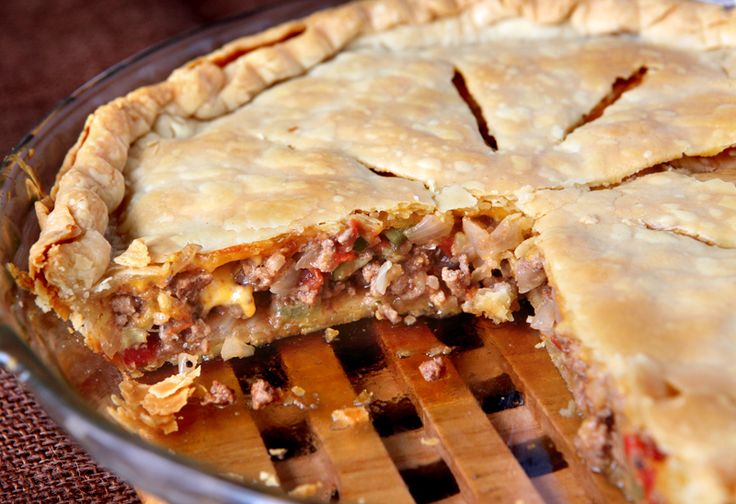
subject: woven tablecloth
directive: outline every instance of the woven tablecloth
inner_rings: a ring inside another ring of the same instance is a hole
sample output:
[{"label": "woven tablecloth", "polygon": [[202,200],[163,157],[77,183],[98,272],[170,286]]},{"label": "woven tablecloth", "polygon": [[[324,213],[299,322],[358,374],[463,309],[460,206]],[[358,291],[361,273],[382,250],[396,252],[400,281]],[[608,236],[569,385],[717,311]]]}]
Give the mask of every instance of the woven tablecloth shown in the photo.
[{"label": "woven tablecloth", "polygon": [[31,396],[5,371],[0,371],[0,409],[3,418],[0,427],[0,444],[2,451],[0,462],[0,502],[24,502],[95,503],[99,502],[122,503],[140,502],[135,491],[127,484],[95,465],[86,453],[65,435],[43,411]]},{"label": "woven tablecloth", "polygon": [[[122,59],[168,37],[238,12],[247,11],[270,2],[262,0],[94,0],[68,0],[52,2],[36,0],[2,0],[0,4],[0,18],[4,21],[0,34],[0,106],[3,116],[0,126],[0,152],[6,153],[59,101],[90,78]],[[119,503],[139,502],[132,487],[100,468],[48,418],[31,396],[20,387],[12,376],[0,369],[0,502]]]}]

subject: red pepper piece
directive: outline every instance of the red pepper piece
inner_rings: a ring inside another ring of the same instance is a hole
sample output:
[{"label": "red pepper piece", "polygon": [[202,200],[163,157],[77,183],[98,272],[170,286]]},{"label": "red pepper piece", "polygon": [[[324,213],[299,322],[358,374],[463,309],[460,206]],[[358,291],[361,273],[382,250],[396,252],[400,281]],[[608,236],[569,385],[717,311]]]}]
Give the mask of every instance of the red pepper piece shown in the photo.
[{"label": "red pepper piece", "polygon": [[151,362],[156,356],[160,345],[160,341],[158,337],[153,337],[149,336],[146,342],[133,347],[128,348],[123,351],[123,360],[126,365],[134,368],[142,367]]},{"label": "red pepper piece", "polygon": [[452,245],[454,241],[454,235],[450,234],[439,242],[437,246],[446,256],[450,257],[452,254]]},{"label": "red pepper piece", "polygon": [[646,502],[653,502],[653,500],[656,478],[656,471],[651,462],[664,460],[666,456],[659,450],[654,442],[635,434],[626,434],[623,439],[624,445],[624,451],[627,458],[633,465],[636,469],[637,478],[643,489]]},{"label": "red pepper piece", "polygon": [[552,336],[551,335],[550,340],[557,349],[561,351],[565,351],[564,350],[560,342],[555,336]]}]

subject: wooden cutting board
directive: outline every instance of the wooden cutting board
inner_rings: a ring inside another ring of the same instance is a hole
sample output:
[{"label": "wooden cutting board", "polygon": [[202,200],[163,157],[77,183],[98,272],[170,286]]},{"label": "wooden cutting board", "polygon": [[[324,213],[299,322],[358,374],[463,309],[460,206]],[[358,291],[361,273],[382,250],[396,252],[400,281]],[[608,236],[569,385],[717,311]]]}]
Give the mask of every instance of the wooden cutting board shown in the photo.
[{"label": "wooden cutting board", "polygon": [[[223,407],[188,405],[182,413],[179,432],[159,439],[160,443],[180,453],[213,466],[218,471],[244,481],[281,486],[286,491],[323,501],[397,503],[458,503],[493,502],[530,503],[625,502],[623,495],[602,477],[588,471],[575,452],[574,436],[581,420],[571,413],[571,396],[535,332],[522,323],[498,325],[466,316],[440,321],[420,321],[412,326],[395,326],[370,319],[339,327],[340,335],[328,344],[322,334],[294,337],[257,350],[252,358],[204,364],[201,382],[206,386],[215,379],[236,391],[236,403]],[[253,410],[250,405],[250,384],[260,377],[281,390],[281,398],[263,409]],[[355,405],[363,403],[368,413],[348,427],[335,422],[333,415],[361,412]],[[421,364],[436,357],[440,378],[428,381],[419,369]]]}]

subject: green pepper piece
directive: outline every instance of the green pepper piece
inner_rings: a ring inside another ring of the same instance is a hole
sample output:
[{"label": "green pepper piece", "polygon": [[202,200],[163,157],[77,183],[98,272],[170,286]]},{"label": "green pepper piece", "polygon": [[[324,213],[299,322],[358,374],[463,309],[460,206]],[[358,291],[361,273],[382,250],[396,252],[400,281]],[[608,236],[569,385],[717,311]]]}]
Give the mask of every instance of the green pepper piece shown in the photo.
[{"label": "green pepper piece", "polygon": [[358,236],[353,245],[353,251],[360,252],[364,251],[367,247],[368,243],[362,236]]},{"label": "green pepper piece", "polygon": [[335,281],[340,281],[345,279],[349,277],[355,270],[355,265],[354,267],[355,260],[351,261],[347,261],[338,265],[332,273],[332,279]]},{"label": "green pepper piece", "polygon": [[389,240],[394,247],[398,247],[406,241],[406,237],[402,230],[395,228],[391,228],[383,232],[385,237]]}]

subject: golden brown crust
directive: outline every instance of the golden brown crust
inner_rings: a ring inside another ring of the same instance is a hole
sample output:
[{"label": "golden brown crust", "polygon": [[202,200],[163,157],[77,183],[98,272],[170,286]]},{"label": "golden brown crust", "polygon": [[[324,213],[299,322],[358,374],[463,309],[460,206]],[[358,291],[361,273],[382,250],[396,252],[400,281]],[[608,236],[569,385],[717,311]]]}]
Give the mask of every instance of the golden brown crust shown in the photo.
[{"label": "golden brown crust", "polygon": [[[297,75],[333,54],[361,34],[385,31],[396,26],[417,24],[461,13],[475,24],[489,24],[504,18],[521,16],[539,23],[557,24],[567,21],[578,30],[586,33],[637,32],[650,39],[671,43],[678,42],[708,48],[731,45],[734,37],[734,16],[717,7],[670,0],[632,0],[611,5],[607,0],[540,2],[529,1],[443,2],[377,0],[350,4],[310,16],[234,42],[175,71],[167,82],[139,90],[100,108],[89,118],[82,136],[65,160],[52,194],[57,200],[31,253],[30,275],[42,284],[49,282],[65,293],[88,289],[98,280],[111,257],[100,237],[95,235],[106,223],[100,199],[111,213],[122,199],[123,183],[120,173],[126,163],[129,145],[147,132],[163,111],[177,117],[213,118],[240,107],[269,85]],[[52,270],[67,264],[75,242],[81,240],[98,249],[88,255],[96,258],[85,271]],[[87,197],[71,198],[64,193],[71,190],[86,191]],[[85,209],[77,209],[73,201],[90,200]]]}]

